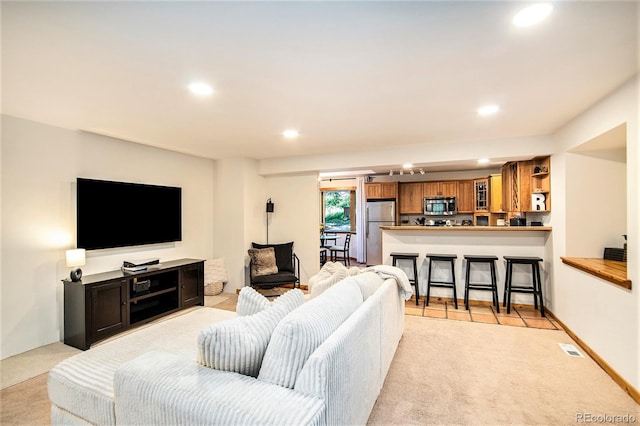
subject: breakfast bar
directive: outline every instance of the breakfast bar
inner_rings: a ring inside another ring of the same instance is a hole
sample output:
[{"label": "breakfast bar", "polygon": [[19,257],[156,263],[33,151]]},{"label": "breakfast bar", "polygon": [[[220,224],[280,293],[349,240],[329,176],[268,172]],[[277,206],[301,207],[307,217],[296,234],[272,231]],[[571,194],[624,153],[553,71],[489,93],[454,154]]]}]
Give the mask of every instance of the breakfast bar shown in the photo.
[{"label": "breakfast bar", "polygon": [[[407,252],[418,253],[418,269],[419,295],[425,295],[428,272],[427,254],[449,254],[458,256],[455,262],[456,288],[459,299],[464,293],[464,256],[498,256],[497,269],[498,294],[502,297],[504,289],[505,271],[504,256],[522,256],[542,258],[541,267],[542,295],[548,294],[553,263],[551,232],[551,227],[545,226],[382,226],[382,259],[385,264],[391,264],[391,252]],[[523,265],[515,265],[512,278],[514,284],[531,282],[531,270]],[[475,268],[473,281],[490,282],[491,278],[489,268]],[[512,303],[533,304],[533,298],[529,295],[517,294],[513,296]],[[452,292],[448,289],[437,289],[431,289],[431,297],[452,298]],[[470,300],[482,300],[491,301],[491,294],[487,292],[474,292],[470,294]],[[434,269],[433,274],[446,279],[450,271],[443,267]],[[413,272],[409,266],[399,265],[411,279]]]}]

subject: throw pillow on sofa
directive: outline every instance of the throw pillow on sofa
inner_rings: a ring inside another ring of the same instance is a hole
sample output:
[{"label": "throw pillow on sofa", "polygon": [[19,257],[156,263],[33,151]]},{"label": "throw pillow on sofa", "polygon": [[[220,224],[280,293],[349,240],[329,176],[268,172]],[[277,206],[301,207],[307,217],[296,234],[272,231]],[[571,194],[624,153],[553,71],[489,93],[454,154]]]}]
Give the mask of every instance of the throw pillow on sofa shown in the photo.
[{"label": "throw pillow on sofa", "polygon": [[303,303],[303,293],[299,291],[292,291],[290,290],[278,297],[272,302],[266,297],[251,287],[245,286],[240,291],[236,308],[236,313],[240,316],[252,315],[262,311],[268,308],[275,303],[282,303],[287,305],[288,309],[292,310],[299,306]]},{"label": "throw pillow on sofa", "polygon": [[238,300],[236,308],[236,313],[240,316],[252,315],[267,309],[272,303],[264,296],[251,287],[249,286],[244,286],[241,290],[238,296]]},{"label": "throw pillow on sofa", "polygon": [[302,304],[304,300],[304,295],[300,289],[294,289],[281,296],[266,309],[253,315],[241,316],[228,320],[215,323],[205,328],[199,333],[197,345],[197,361],[204,366],[223,371],[231,371],[250,376],[257,377],[261,367],[262,361],[273,331],[282,318],[294,309]]},{"label": "throw pillow on sofa", "polygon": [[295,310],[282,319],[273,332],[268,346],[264,356],[258,379],[267,382],[290,388],[294,387],[296,379],[310,355],[364,302],[359,285],[350,279],[346,279],[326,290],[321,297],[312,299]]},{"label": "throw pillow on sofa", "polygon": [[275,252],[273,248],[269,247],[270,248],[254,249],[249,249],[248,253],[251,259],[251,276],[259,276],[270,275],[278,273],[278,268],[276,264]]}]

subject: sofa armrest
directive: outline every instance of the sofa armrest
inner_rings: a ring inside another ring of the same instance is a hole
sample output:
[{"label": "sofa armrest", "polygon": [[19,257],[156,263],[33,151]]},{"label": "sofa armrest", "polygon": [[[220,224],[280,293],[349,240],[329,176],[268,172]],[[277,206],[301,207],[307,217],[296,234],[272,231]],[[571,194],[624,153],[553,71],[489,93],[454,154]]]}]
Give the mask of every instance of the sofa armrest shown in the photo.
[{"label": "sofa armrest", "polygon": [[194,361],[177,355],[160,352],[148,352],[125,364],[117,370],[114,378],[116,417],[117,423],[134,425],[163,424],[188,425],[199,424],[294,424],[299,425],[318,424],[325,409],[324,401],[283,387],[260,381],[255,378],[231,372],[225,372],[201,366]]}]

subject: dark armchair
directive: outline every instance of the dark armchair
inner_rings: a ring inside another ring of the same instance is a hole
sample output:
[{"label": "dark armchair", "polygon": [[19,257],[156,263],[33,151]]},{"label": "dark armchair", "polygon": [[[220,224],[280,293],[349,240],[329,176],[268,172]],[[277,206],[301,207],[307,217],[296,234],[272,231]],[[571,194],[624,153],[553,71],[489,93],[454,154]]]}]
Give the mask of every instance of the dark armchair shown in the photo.
[{"label": "dark armchair", "polygon": [[253,287],[271,288],[277,286],[287,284],[293,284],[293,288],[300,287],[300,263],[298,258],[293,251],[293,242],[281,244],[264,244],[252,243],[252,248],[255,249],[273,248],[275,253],[275,261],[277,268],[277,272],[271,274],[254,276],[253,260],[250,261],[250,285]]}]

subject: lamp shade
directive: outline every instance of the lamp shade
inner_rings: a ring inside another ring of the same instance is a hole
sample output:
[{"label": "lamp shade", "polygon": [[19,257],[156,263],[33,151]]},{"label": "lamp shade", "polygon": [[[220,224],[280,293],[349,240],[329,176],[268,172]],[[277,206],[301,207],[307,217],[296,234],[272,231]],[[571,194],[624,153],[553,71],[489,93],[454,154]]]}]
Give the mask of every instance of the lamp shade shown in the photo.
[{"label": "lamp shade", "polygon": [[85,265],[85,249],[74,249],[66,251],[66,267],[76,267]]}]

